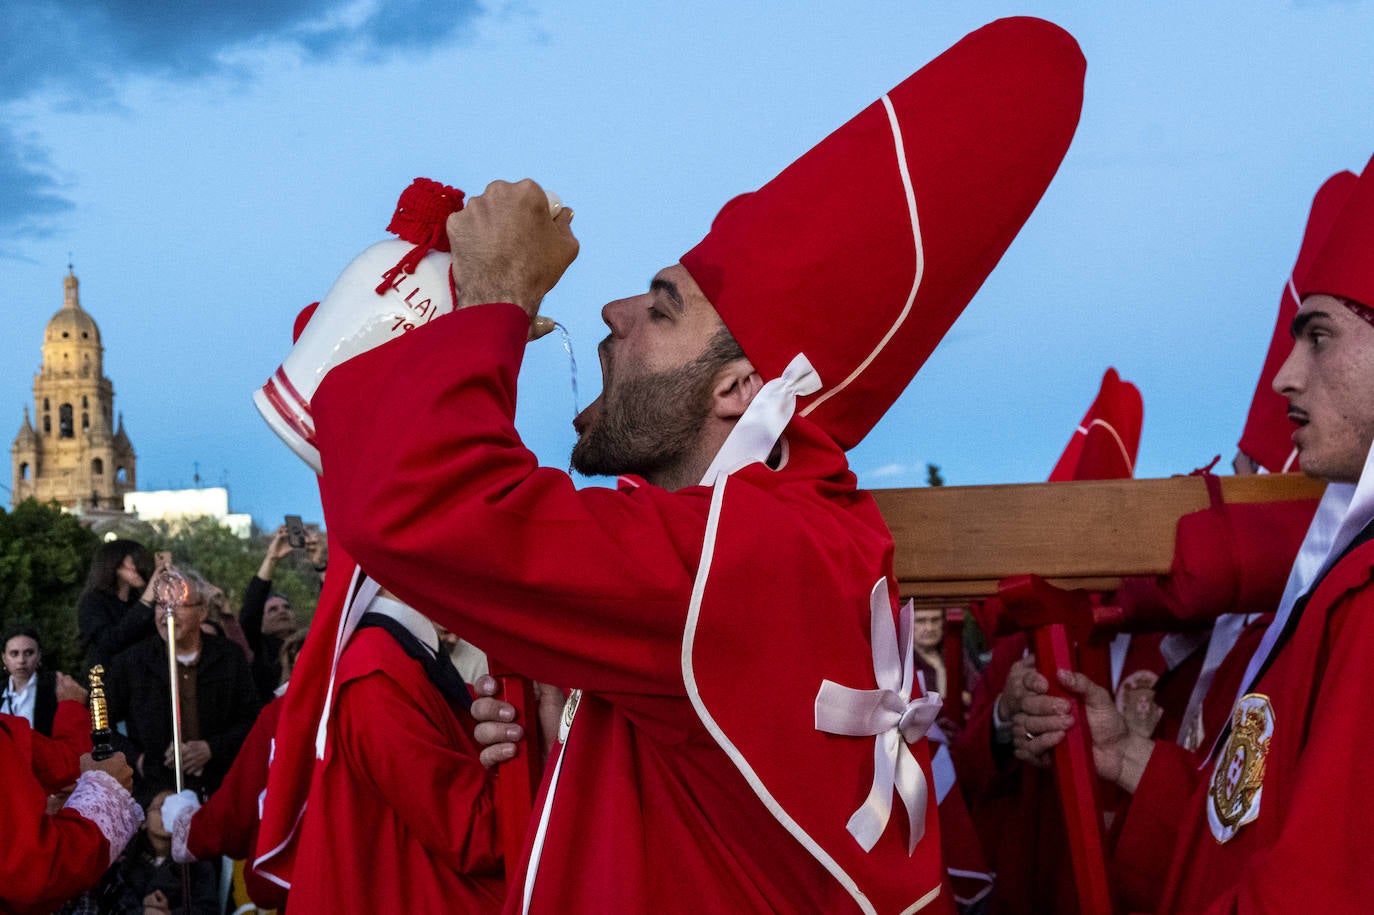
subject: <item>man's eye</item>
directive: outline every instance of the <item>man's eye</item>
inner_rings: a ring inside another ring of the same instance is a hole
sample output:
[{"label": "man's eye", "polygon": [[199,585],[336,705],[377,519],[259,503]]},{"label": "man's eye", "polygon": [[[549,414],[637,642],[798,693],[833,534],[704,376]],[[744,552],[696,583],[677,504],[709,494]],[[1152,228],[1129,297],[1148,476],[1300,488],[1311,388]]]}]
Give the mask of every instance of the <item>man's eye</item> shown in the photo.
[{"label": "man's eye", "polygon": [[647,310],[649,319],[655,322],[665,320],[668,316],[653,306],[649,306]]}]

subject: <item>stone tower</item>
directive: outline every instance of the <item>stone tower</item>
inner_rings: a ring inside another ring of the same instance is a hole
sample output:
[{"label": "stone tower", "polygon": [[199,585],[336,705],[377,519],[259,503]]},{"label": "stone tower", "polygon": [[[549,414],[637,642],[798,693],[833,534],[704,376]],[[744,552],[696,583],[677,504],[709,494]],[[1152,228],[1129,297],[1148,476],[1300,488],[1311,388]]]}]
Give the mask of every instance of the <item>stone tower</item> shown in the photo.
[{"label": "stone tower", "polygon": [[34,401],[32,419],[26,407],[23,424],[12,445],[13,504],[32,497],[44,502],[54,500],[67,509],[122,511],[124,493],[136,490],[135,453],[120,416],[116,429],[113,411],[113,386],[103,374],[103,348],[96,323],[80,305],[77,279],[70,269],[64,281],[64,305],[47,323],[42,350],[42,364],[33,384]]}]

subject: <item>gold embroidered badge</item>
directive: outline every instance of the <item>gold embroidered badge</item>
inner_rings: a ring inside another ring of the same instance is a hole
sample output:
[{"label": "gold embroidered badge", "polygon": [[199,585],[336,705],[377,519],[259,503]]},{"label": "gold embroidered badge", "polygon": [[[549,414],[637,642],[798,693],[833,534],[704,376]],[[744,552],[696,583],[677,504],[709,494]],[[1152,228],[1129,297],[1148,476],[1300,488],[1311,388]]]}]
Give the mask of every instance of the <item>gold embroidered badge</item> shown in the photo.
[{"label": "gold embroidered badge", "polygon": [[1266,761],[1275,725],[1274,713],[1268,697],[1257,693],[1244,695],[1238,702],[1233,712],[1230,735],[1214,766],[1209,792],[1208,817],[1213,834],[1218,842],[1223,843],[1234,837],[1241,827],[1253,821],[1259,815]]}]

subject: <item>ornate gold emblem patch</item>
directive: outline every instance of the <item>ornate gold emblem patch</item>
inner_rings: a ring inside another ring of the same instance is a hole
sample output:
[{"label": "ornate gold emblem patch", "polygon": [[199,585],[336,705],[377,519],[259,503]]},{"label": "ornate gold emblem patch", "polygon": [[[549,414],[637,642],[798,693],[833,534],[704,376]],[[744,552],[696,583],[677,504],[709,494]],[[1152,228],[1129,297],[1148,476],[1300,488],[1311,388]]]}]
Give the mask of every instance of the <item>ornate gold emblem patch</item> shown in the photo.
[{"label": "ornate gold emblem patch", "polygon": [[1227,842],[1236,835],[1240,828],[1256,819],[1260,810],[1266,759],[1275,726],[1275,716],[1268,697],[1257,693],[1244,695],[1238,702],[1232,715],[1230,736],[1215,763],[1209,791],[1208,818],[1214,836],[1219,843]]}]

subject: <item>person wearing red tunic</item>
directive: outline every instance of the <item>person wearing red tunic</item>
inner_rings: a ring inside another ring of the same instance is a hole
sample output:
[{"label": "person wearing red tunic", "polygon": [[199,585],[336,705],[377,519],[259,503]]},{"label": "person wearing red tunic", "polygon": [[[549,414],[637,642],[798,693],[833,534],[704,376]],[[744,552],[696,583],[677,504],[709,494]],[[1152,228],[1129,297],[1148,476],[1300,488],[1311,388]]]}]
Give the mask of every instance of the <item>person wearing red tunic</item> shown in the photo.
[{"label": "person wearing red tunic", "polygon": [[[1374,751],[1374,733],[1358,719],[1366,685],[1374,674],[1374,467],[1374,307],[1374,260],[1374,162],[1370,161],[1305,275],[1295,279],[1301,303],[1292,325],[1294,347],[1273,381],[1286,400],[1303,471],[1330,482],[1295,562],[1274,619],[1244,672],[1229,721],[1201,766],[1182,747],[1128,735],[1104,691],[1077,675],[1059,674],[1066,687],[1084,695],[1098,773],[1135,793],[1126,830],[1139,830],[1138,845],[1166,849],[1173,855],[1159,911],[1223,913],[1364,911],[1374,897],[1374,875],[1367,866],[1374,849],[1368,826],[1374,816],[1374,799],[1357,780]],[[1030,757],[1058,741],[1072,723],[1065,700],[1040,695],[1025,701],[1017,720],[1018,754]]]},{"label": "person wearing red tunic", "polygon": [[[172,835],[172,858],[180,863],[209,860],[221,856],[242,860],[252,859],[258,832],[261,795],[266,786],[273,739],[284,702],[279,695],[264,707],[247,736],[222,784],[202,806],[194,791],[187,790],[164,799],[161,814]],[[250,861],[244,870],[244,884],[251,901],[261,909],[280,909],[286,901],[286,889],[260,876]]]},{"label": "person wearing red tunic", "polygon": [[[517,376],[532,317],[577,250],[566,209],[551,218],[539,185],[494,183],[447,222],[458,309],[331,370],[311,400],[331,537],[387,590],[529,676],[579,688],[565,716],[565,739],[546,779],[507,910],[541,912],[947,912],[925,734],[940,701],[913,688],[910,611],[897,612],[891,537],[871,496],[858,490],[844,457],[891,405],[996,263],[1044,192],[1071,140],[1082,101],[1083,58],[1071,36],[1042,20],[1008,19],[973,33],[854,118],[764,187],[725,206],[703,242],[655,277],[648,292],[606,305],[602,395],[580,415],[574,462],[586,474],[623,473],[618,489],[577,489],[563,471],[539,467],[514,430]],[[426,803],[422,780],[406,803]]]},{"label": "person wearing red tunic", "polygon": [[477,761],[480,749],[471,736],[474,724],[457,691],[467,689],[452,669],[452,697],[435,683],[425,665],[405,649],[394,633],[368,624],[378,615],[394,621],[412,635],[412,651],[423,649],[437,666],[438,638],[432,623],[397,601],[376,597],[339,660],[329,746],[318,767],[301,829],[301,854],[296,861],[289,900],[293,910],[312,912],[336,911],[497,912],[506,898],[495,823],[492,775]]},{"label": "person wearing red tunic", "polygon": [[[46,739],[30,730],[26,720],[0,714],[0,810],[4,810],[4,841],[0,843],[0,912],[48,912],[95,885],[136,832],[144,814],[127,790],[133,775],[121,753],[99,763],[86,756],[79,761],[80,776],[62,809],[50,816],[47,812],[48,794],[70,786],[69,766],[49,767],[34,754],[34,744]],[[59,756],[47,755],[48,764]]]}]

